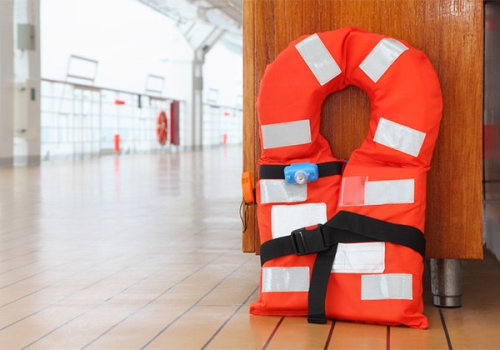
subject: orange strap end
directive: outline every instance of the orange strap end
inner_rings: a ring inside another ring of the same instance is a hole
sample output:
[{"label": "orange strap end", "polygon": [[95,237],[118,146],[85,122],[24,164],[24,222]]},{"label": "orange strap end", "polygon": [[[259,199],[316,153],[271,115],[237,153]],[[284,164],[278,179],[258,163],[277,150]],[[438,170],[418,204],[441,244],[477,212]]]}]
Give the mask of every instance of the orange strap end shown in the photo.
[{"label": "orange strap end", "polygon": [[253,188],[251,176],[250,172],[243,172],[242,174],[241,181],[243,197],[245,203],[249,204],[254,203],[255,199],[254,198]]}]

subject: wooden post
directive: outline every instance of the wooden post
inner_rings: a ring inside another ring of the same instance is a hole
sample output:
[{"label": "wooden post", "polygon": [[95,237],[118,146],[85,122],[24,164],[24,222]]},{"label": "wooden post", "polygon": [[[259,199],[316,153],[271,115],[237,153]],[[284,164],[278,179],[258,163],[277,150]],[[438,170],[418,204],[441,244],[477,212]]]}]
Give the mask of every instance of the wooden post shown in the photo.
[{"label": "wooden post", "polygon": [[[347,26],[357,26],[372,32],[380,33],[404,40],[427,54],[439,77],[443,94],[443,119],[428,181],[426,235],[428,257],[443,258],[482,259],[482,100],[483,38],[483,0],[445,0],[437,1],[415,0],[316,0],[244,0],[244,170],[255,172],[255,165],[260,153],[255,110],[255,99],[258,93],[258,85],[266,66],[294,39],[304,34],[332,30]],[[341,158],[348,158],[351,152],[360,145],[368,130],[369,100],[364,92],[353,86],[328,97],[323,105],[321,131],[329,141],[334,154]],[[253,211],[251,221],[243,240],[243,251],[252,251],[258,248],[258,234]]]}]

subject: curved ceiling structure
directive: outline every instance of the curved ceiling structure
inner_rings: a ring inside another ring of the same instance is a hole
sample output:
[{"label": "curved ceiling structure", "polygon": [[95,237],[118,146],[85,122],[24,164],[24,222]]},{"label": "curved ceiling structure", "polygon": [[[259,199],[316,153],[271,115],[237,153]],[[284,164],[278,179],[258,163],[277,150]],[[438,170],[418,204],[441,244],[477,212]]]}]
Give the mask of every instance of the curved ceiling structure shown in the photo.
[{"label": "curved ceiling structure", "polygon": [[208,44],[207,50],[217,41],[219,41],[232,51],[240,53],[242,45],[241,33],[242,19],[242,0],[138,0],[138,1],[173,20],[194,51]]}]

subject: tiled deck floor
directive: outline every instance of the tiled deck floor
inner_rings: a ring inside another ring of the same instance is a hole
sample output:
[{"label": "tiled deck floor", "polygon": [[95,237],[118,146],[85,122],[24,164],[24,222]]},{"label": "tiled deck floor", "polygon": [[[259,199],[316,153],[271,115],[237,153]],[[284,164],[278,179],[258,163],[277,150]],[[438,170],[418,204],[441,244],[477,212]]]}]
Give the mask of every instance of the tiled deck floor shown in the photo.
[{"label": "tiled deck floor", "polygon": [[30,348],[35,349],[135,349],[146,348],[171,349],[368,349],[447,349],[448,345],[443,326],[443,318],[447,327],[451,344],[456,349],[500,349],[500,266],[489,254],[484,262],[465,262],[464,308],[442,310],[442,320],[439,310],[427,304],[426,313],[430,320],[430,330],[422,331],[399,327],[390,327],[339,322],[312,326],[303,318],[257,317],[248,315],[248,305],[257,298],[259,264],[257,256],[240,253],[240,224],[238,214],[239,198],[240,148],[212,148],[203,152],[111,157],[14,169],[0,169],[0,349]]}]

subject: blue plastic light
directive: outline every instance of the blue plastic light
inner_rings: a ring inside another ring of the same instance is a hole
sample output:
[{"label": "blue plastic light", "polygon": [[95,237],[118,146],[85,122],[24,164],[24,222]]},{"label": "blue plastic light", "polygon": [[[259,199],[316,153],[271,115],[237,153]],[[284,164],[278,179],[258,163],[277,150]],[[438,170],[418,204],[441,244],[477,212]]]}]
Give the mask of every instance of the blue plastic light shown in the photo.
[{"label": "blue plastic light", "polygon": [[290,184],[305,184],[317,180],[319,175],[318,170],[318,166],[313,163],[309,163],[295,163],[285,167],[284,170],[285,181]]}]

